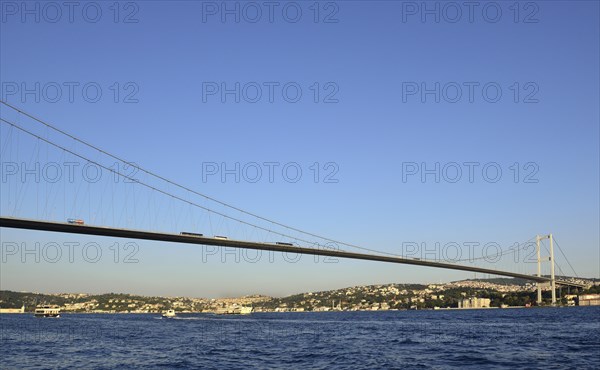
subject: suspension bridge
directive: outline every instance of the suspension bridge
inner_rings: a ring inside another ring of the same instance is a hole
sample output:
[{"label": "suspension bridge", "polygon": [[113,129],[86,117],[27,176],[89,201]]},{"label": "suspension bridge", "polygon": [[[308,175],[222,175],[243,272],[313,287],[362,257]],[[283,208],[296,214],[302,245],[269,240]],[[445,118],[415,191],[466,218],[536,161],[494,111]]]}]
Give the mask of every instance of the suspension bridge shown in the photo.
[{"label": "suspension bridge", "polygon": [[[455,270],[523,279],[537,284],[537,301],[542,303],[542,288],[551,288],[552,304],[556,303],[556,285],[582,287],[580,283],[557,279],[556,271],[565,276],[555,256],[555,244],[571,269],[576,273],[552,234],[538,235],[514,248],[498,251],[493,262],[531,248],[534,253],[535,272],[528,271],[532,263],[522,266],[520,271],[477,265],[470,259],[471,265],[465,264],[466,260],[439,261],[395,254],[337,240],[299,229],[258,215],[213,198],[125,160],[16,107],[2,101],[4,108],[0,117],[2,138],[2,182],[0,227],[18,229],[181,243],[344,258]],[[66,222],[67,218],[75,214],[86,214],[86,222]],[[72,169],[79,166],[87,169],[81,179],[75,179]],[[211,230],[214,237],[180,230]],[[103,177],[90,175],[90,167],[95,174],[102,170],[112,175]],[[542,274],[542,267],[549,265],[549,274]],[[479,263],[489,262],[488,258],[478,258]],[[226,231],[228,236],[217,236]]]}]

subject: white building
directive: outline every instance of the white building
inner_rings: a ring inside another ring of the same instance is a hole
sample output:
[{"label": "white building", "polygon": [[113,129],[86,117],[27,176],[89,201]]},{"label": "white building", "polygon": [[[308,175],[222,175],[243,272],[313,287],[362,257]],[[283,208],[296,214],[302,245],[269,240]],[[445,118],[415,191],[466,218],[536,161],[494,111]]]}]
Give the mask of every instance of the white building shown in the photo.
[{"label": "white building", "polygon": [[458,302],[458,308],[488,308],[490,307],[491,299],[489,298],[478,298],[472,297],[470,298],[464,299]]}]

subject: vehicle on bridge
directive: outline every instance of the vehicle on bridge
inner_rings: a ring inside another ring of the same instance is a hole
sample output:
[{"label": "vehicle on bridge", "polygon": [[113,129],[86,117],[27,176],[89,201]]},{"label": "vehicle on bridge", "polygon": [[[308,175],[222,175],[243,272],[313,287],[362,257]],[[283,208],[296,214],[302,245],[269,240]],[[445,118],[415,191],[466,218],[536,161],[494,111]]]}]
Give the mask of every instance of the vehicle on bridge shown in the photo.
[{"label": "vehicle on bridge", "polygon": [[214,239],[226,240],[229,239],[225,236],[220,236],[216,235],[215,234]]},{"label": "vehicle on bridge", "polygon": [[295,246],[291,243],[283,242],[276,242],[277,245],[290,246]]},{"label": "vehicle on bridge", "polygon": [[84,221],[80,219],[76,219],[71,218],[67,219],[67,223],[71,224],[84,225]]},{"label": "vehicle on bridge", "polygon": [[180,232],[180,235],[186,236],[190,236],[203,237],[203,234],[199,233],[185,232]]}]

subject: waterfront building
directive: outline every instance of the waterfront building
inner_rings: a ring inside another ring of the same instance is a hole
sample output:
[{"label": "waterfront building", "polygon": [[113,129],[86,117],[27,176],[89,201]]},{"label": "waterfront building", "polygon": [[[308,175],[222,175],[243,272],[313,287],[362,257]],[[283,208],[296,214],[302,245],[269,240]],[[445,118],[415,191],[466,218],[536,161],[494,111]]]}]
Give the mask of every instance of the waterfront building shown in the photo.
[{"label": "waterfront building", "polygon": [[458,308],[465,308],[463,309],[472,308],[489,308],[491,302],[490,298],[478,298],[473,297],[465,299],[459,301],[458,304]]},{"label": "waterfront building", "polygon": [[24,305],[20,308],[0,308],[0,313],[24,313],[25,311],[25,307]]},{"label": "waterfront building", "polygon": [[586,294],[582,295],[579,295],[579,306],[596,306],[600,305],[600,294]]}]

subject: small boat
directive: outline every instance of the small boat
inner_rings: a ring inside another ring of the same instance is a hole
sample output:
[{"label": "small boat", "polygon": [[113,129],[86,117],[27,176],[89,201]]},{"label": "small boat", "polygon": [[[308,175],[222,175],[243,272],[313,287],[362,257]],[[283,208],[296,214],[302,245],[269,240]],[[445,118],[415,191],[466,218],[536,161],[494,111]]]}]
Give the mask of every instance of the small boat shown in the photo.
[{"label": "small boat", "polygon": [[176,317],[176,315],[175,311],[176,310],[170,309],[168,310],[162,314],[162,318],[172,318]]},{"label": "small boat", "polygon": [[36,307],[34,314],[35,317],[47,317],[56,318],[60,317],[60,308],[57,306],[39,306],[41,307]]}]

